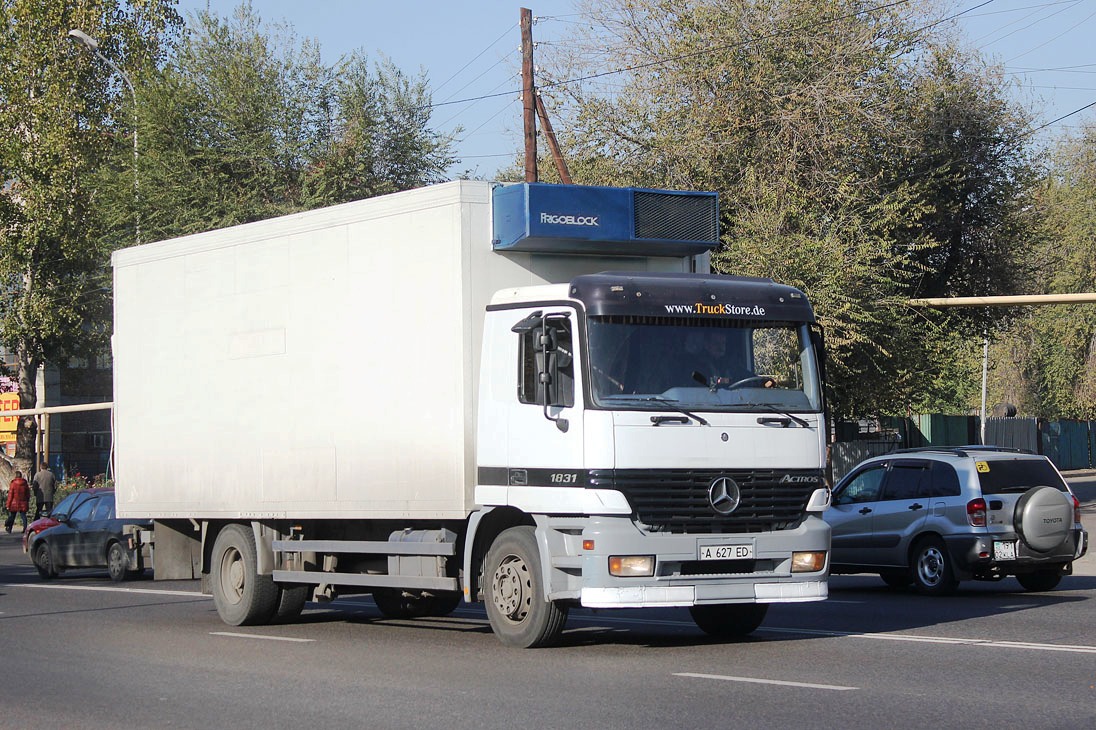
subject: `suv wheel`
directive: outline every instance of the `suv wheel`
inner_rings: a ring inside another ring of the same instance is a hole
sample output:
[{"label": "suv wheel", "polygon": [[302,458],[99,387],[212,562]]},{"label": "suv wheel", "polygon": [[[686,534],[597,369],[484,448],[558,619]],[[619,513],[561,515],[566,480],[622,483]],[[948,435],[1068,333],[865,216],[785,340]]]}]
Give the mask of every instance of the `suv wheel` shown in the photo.
[{"label": "suv wheel", "polygon": [[1016,576],[1017,580],[1025,590],[1035,592],[1049,591],[1055,588],[1059,583],[1062,577],[1062,573],[1061,568],[1057,568],[1036,571],[1032,573],[1020,574]]},{"label": "suv wheel", "polygon": [[910,568],[910,577],[917,592],[927,595],[947,595],[954,591],[959,582],[955,576],[947,549],[942,540],[936,537],[927,537],[918,542],[913,550]]}]

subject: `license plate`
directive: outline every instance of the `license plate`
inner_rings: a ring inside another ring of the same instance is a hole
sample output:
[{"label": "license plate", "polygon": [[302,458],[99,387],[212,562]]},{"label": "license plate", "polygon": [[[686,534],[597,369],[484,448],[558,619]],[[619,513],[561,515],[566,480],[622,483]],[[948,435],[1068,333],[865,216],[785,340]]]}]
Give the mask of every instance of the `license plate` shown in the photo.
[{"label": "license plate", "polygon": [[994,549],[994,561],[1016,560],[1016,541],[994,541],[993,545]]},{"label": "license plate", "polygon": [[745,544],[737,544],[733,545],[703,545],[699,547],[699,560],[733,560],[752,559],[754,556],[754,550],[753,545]]}]

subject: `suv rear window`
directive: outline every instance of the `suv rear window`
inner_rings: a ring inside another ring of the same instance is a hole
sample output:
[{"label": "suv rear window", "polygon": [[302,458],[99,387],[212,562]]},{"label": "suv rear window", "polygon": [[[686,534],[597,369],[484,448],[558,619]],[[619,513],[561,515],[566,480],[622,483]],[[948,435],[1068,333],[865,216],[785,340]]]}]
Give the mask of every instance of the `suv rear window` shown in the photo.
[{"label": "suv rear window", "polygon": [[1042,459],[1016,459],[1008,460],[977,461],[977,470],[980,484],[983,494],[994,494],[1022,492],[1036,486],[1051,486],[1063,491],[1067,491],[1065,484],[1050,462]]}]

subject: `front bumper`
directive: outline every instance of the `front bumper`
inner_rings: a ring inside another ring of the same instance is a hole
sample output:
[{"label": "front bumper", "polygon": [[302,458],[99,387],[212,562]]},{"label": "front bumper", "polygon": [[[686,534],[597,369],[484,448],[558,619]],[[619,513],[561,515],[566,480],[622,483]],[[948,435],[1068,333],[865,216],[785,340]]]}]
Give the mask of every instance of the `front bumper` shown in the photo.
[{"label": "front bumper", "polygon": [[[824,600],[828,595],[828,557],[831,528],[819,518],[810,515],[797,528],[783,531],[739,534],[646,534],[627,518],[593,517],[582,532],[582,540],[594,540],[594,550],[583,550],[578,563],[582,570],[578,597],[581,606],[593,608],[626,608],[684,606],[720,603],[795,602]],[[649,577],[617,577],[609,573],[610,555],[655,555],[654,575]],[[702,545],[752,545],[754,559],[741,561],[700,561],[699,555]],[[792,553],[801,551],[826,552],[826,566],[818,572],[791,573]]]}]

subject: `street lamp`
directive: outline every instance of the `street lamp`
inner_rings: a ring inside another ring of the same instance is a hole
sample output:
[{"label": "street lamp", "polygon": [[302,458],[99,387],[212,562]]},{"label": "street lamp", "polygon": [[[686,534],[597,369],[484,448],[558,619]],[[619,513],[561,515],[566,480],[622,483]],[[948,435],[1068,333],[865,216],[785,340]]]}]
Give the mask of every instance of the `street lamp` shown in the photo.
[{"label": "street lamp", "polygon": [[68,32],[68,38],[82,45],[100,60],[108,65],[124,82],[131,93],[133,101],[134,127],[133,131],[134,183],[135,215],[135,236],[137,244],[141,242],[140,226],[139,182],[138,173],[138,120],[137,99],[135,89],[128,75],[112,61],[99,51],[99,43],[93,38],[79,29],[73,29]]}]

